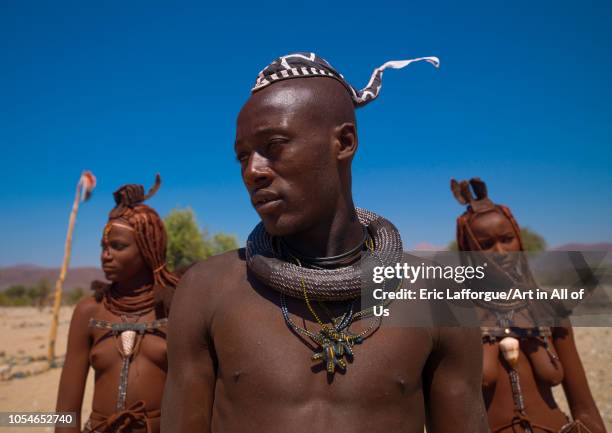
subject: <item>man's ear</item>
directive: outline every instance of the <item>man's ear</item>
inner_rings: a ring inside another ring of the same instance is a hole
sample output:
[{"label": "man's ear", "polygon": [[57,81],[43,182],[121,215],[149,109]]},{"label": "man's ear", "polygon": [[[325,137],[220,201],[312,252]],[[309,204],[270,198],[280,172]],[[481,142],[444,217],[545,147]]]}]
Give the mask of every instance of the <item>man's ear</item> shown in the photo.
[{"label": "man's ear", "polygon": [[337,156],[338,160],[351,160],[356,152],[358,145],[358,139],[355,124],[347,122],[335,127],[334,132],[337,145]]}]

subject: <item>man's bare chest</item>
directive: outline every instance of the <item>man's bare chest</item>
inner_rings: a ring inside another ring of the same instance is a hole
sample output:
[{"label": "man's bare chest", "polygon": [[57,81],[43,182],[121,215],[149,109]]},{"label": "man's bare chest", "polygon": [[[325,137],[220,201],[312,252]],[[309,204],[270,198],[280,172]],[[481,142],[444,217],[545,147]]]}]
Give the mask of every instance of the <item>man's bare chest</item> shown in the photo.
[{"label": "man's bare chest", "polygon": [[[251,394],[255,397],[278,399],[306,399],[315,396],[346,399],[367,395],[371,398],[411,395],[421,391],[421,375],[432,346],[430,333],[425,328],[409,328],[387,327],[384,323],[360,343],[352,346],[353,356],[346,357],[347,367],[330,376],[321,362],[311,358],[323,349],[310,338],[296,332],[287,323],[281,311],[277,293],[251,293],[247,294],[224,303],[216,314],[211,328],[217,362],[217,382],[227,396]],[[296,325],[313,333],[317,333],[321,327],[300,300],[289,303],[290,316]],[[358,333],[371,326],[374,321],[371,317],[358,320],[347,329],[351,332]],[[321,320],[327,321],[326,311],[315,305]]]}]

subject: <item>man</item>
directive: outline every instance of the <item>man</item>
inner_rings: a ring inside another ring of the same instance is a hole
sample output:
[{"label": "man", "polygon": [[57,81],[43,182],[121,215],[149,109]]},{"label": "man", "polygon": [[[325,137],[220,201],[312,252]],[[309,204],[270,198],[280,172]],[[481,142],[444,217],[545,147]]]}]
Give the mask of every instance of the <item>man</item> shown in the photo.
[{"label": "man", "polygon": [[[358,146],[354,109],[377,98],[384,68],[402,68],[412,61],[390,62],[375,71],[367,88],[356,92],[328,63],[314,55],[301,53],[279,58],[260,73],[255,89],[238,116],[235,150],[245,184],[262,222],[250,235],[246,250],[229,252],[193,266],[183,278],[175,296],[169,320],[169,370],[162,411],[162,433],[247,432],[319,432],[331,429],[337,432],[422,432],[425,422],[430,433],[488,432],[480,391],[481,369],[479,329],[380,327],[381,319],[355,307],[359,297],[359,260],[365,249],[386,262],[401,261],[402,251],[398,230],[382,217],[354,207],[351,188],[351,162]],[[437,64],[437,58],[424,58],[431,63]]]}]

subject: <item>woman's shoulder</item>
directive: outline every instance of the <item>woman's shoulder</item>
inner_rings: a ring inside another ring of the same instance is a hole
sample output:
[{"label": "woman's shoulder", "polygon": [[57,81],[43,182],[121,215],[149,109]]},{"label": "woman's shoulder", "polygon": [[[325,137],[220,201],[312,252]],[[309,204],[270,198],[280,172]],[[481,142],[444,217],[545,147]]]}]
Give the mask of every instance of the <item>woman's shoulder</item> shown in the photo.
[{"label": "woman's shoulder", "polygon": [[95,298],[93,295],[92,296],[88,296],[80,300],[76,305],[73,312],[73,320],[86,321],[95,316],[99,309],[101,305]]}]

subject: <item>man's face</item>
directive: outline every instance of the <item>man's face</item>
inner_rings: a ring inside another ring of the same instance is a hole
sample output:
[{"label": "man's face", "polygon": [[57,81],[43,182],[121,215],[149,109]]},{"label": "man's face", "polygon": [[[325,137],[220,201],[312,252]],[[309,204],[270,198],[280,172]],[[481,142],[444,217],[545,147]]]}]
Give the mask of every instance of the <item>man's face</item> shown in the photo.
[{"label": "man's face", "polygon": [[269,233],[275,236],[286,236],[309,229],[333,210],[340,191],[340,184],[333,144],[333,129],[322,119],[312,92],[305,86],[292,83],[300,80],[289,80],[271,86],[254,94],[244,106],[238,117],[235,147],[236,157],[240,163],[243,180],[251,198],[252,203]]}]

